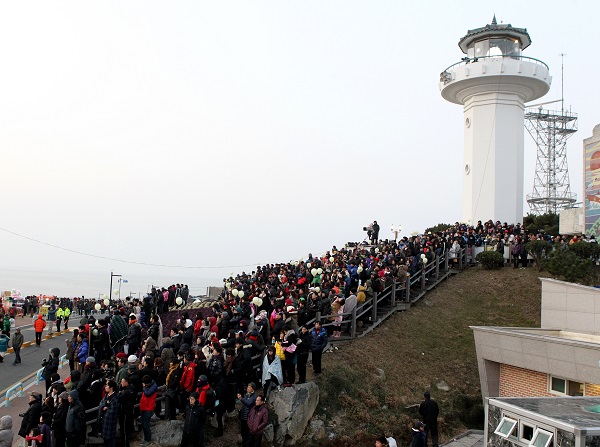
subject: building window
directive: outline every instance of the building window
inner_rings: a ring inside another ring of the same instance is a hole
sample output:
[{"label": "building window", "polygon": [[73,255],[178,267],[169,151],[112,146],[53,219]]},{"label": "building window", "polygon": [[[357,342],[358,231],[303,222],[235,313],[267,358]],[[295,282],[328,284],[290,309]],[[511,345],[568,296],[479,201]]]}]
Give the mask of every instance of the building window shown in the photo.
[{"label": "building window", "polygon": [[529,445],[531,447],[548,447],[552,444],[553,433],[547,431],[539,428],[537,428]]},{"label": "building window", "polygon": [[509,436],[514,435],[515,428],[518,421],[504,416],[497,427],[495,433],[504,438],[508,438]]},{"label": "building window", "polygon": [[584,384],[580,382],[573,381],[558,377],[549,376],[549,387],[551,393],[560,394],[570,396],[584,396]]},{"label": "building window", "polygon": [[520,440],[524,442],[529,443],[532,439],[534,434],[535,428],[535,427],[526,423],[522,422],[520,428]]}]

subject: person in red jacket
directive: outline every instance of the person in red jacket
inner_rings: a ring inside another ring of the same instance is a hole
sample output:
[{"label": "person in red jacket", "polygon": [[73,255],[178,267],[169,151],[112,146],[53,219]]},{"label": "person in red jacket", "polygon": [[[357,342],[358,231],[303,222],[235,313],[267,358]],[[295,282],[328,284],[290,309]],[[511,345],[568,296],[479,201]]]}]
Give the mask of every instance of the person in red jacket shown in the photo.
[{"label": "person in red jacket", "polygon": [[184,357],[184,361],[183,372],[181,376],[180,383],[180,391],[179,395],[180,403],[180,408],[182,412],[186,408],[190,393],[194,390],[195,367],[197,367],[193,361],[193,352],[187,352]]},{"label": "person in red jacket", "polygon": [[268,424],[269,420],[269,413],[268,408],[264,405],[265,401],[263,395],[257,395],[256,397],[255,406],[251,408],[248,414],[248,421],[247,421],[250,437],[250,447],[260,447],[262,443],[262,439],[265,428]]},{"label": "person in red jacket", "polygon": [[144,436],[144,440],[141,446],[145,446],[151,443],[151,438],[150,421],[153,414],[154,414],[155,404],[158,392],[158,386],[149,375],[145,375],[142,379],[143,388],[142,395],[140,402],[140,407],[141,419]]},{"label": "person in red jacket", "polygon": [[41,339],[43,331],[46,326],[46,322],[43,318],[41,314],[38,314],[37,318],[34,322],[33,324],[35,332],[35,341],[38,348],[41,344]]}]

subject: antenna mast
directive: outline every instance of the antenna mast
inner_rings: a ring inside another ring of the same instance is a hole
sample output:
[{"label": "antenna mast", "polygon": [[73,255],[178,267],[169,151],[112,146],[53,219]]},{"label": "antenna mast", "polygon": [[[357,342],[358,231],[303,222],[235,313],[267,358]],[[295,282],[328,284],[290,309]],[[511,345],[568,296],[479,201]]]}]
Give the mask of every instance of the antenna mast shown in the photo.
[{"label": "antenna mast", "polygon": [[561,112],[543,110],[542,105],[559,101],[551,101],[546,103],[538,104],[539,108],[528,108],[525,113],[525,127],[537,145],[537,156],[533,192],[527,195],[527,200],[532,214],[536,215],[548,213],[556,214],[562,209],[571,208],[576,201],[576,194],[571,193],[566,152],[566,140],[577,131],[577,115],[564,110],[564,56],[567,54],[561,53]]}]

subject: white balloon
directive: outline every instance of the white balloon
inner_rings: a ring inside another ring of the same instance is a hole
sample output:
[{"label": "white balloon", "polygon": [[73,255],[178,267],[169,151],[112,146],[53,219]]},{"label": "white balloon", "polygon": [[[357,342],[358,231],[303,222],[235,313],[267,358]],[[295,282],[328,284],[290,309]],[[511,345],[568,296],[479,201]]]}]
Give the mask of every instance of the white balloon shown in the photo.
[{"label": "white balloon", "polygon": [[329,259],[330,263],[332,263],[336,260],[335,259],[332,255]]},{"label": "white balloon", "polygon": [[231,287],[231,284],[229,283],[225,283],[225,286],[228,291]]},{"label": "white balloon", "polygon": [[103,301],[105,305],[105,306],[109,306],[110,302],[110,300],[108,299],[104,299],[104,301]]},{"label": "white balloon", "polygon": [[118,289],[114,289],[113,292],[114,295],[119,295],[119,291]]},{"label": "white balloon", "polygon": [[181,305],[183,302],[183,301],[182,297],[177,297],[176,300],[175,299],[177,305]]},{"label": "white balloon", "polygon": [[96,303],[94,307],[98,312],[101,308],[101,305],[102,304]]},{"label": "white balloon", "polygon": [[108,299],[109,297],[109,295],[108,294],[104,294],[103,297],[104,299]]},{"label": "white balloon", "polygon": [[375,253],[379,253],[379,248],[377,248],[379,247],[375,248]]},{"label": "white balloon", "polygon": [[359,274],[362,273],[363,269],[364,270],[362,266],[359,266],[357,269],[357,271]]},{"label": "white balloon", "polygon": [[232,291],[232,295],[235,297],[236,296],[238,296],[239,291],[237,289],[233,289]]},{"label": "white balloon", "polygon": [[244,291],[239,291],[238,296],[241,298],[243,298],[245,294]]},{"label": "white balloon", "polygon": [[313,277],[317,275],[317,269],[313,268],[311,271],[311,274]]},{"label": "white balloon", "polygon": [[315,287],[315,292],[319,293],[320,291],[320,287]]},{"label": "white balloon", "polygon": [[423,258],[423,264],[427,264],[428,260],[427,258]]},{"label": "white balloon", "polygon": [[311,263],[310,262],[306,264],[307,269],[308,268],[311,268]]},{"label": "white balloon", "polygon": [[92,335],[94,336],[98,336],[98,328],[97,330],[96,328],[92,330]]},{"label": "white balloon", "polygon": [[425,254],[421,254],[421,258],[426,258],[426,255]]},{"label": "white balloon", "polygon": [[322,268],[318,268],[317,271],[317,272],[320,276],[323,272]]}]

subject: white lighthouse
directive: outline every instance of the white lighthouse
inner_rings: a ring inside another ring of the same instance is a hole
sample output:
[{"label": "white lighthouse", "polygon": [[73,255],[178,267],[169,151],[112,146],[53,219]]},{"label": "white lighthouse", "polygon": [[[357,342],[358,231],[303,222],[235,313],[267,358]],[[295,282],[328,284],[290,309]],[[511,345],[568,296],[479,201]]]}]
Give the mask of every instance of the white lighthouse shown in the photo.
[{"label": "white lighthouse", "polygon": [[448,101],[464,105],[464,123],[463,221],[468,223],[492,219],[510,223],[523,222],[524,103],[540,98],[549,91],[551,81],[548,66],[539,60],[521,55],[522,51],[530,45],[531,40],[527,30],[497,23],[494,16],[492,23],[481,28],[470,30],[459,42],[459,47],[466,55],[461,61],[447,68],[440,74],[440,88],[442,97]]}]

